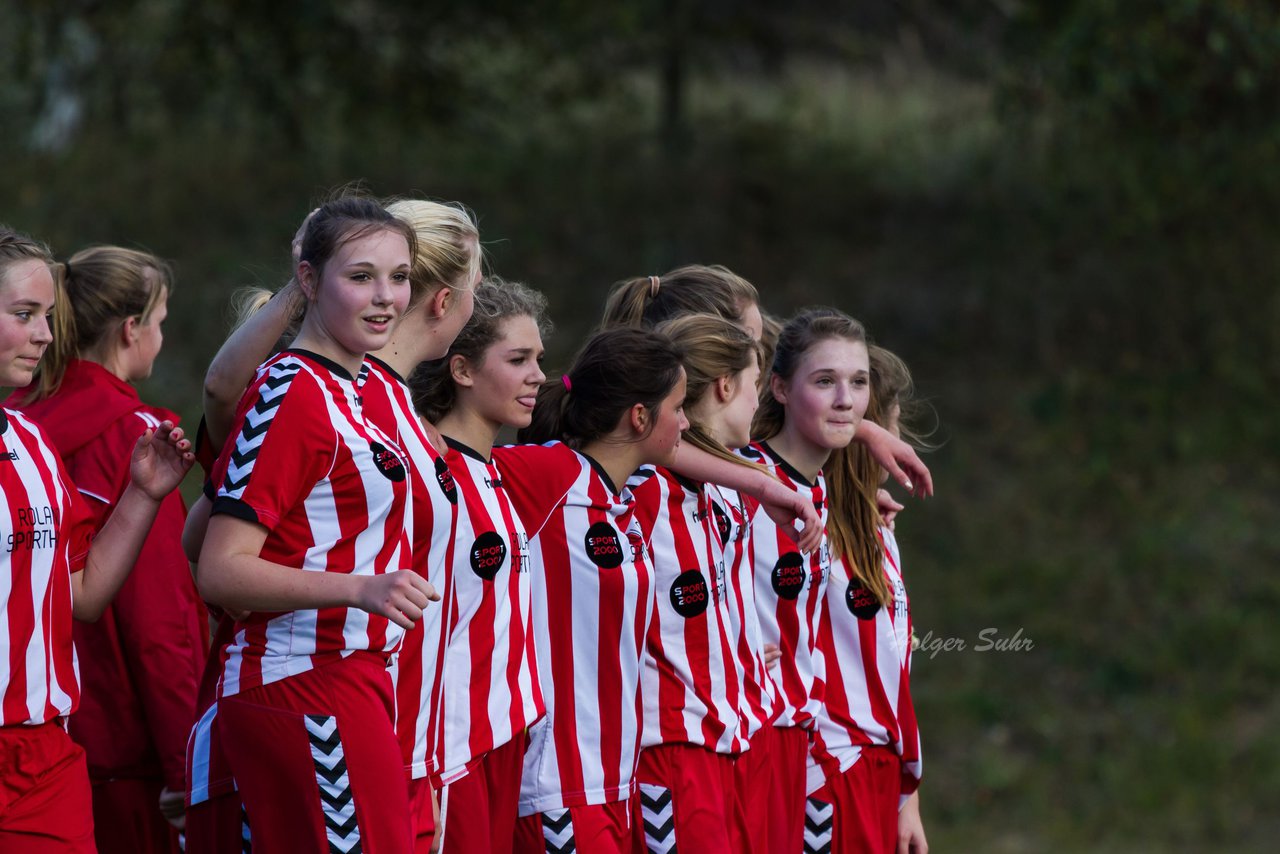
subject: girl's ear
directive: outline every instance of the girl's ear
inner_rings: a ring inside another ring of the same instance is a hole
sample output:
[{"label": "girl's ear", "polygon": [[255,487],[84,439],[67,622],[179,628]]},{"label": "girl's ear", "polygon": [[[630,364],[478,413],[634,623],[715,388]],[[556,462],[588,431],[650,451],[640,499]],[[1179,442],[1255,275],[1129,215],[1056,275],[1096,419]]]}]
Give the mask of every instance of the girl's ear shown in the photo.
[{"label": "girl's ear", "polygon": [[627,419],[630,427],[637,435],[644,435],[648,429],[649,421],[649,412],[647,407],[641,403],[635,403],[628,411]]},{"label": "girl's ear", "polygon": [[785,406],[787,402],[786,397],[787,397],[786,384],[782,378],[776,375],[771,375],[770,380],[770,389],[773,396],[779,403]]},{"label": "girl's ear", "polygon": [[430,316],[434,319],[439,319],[444,317],[448,312],[452,304],[453,298],[453,289],[447,285],[440,288],[428,298],[427,310]]},{"label": "girl's ear", "polygon": [[716,378],[715,385],[715,392],[717,401],[722,404],[727,403],[732,398],[734,389],[734,382],[732,376],[727,375]]},{"label": "girl's ear", "polygon": [[134,344],[137,340],[139,335],[138,328],[140,322],[140,317],[132,316],[127,318],[121,323],[118,333],[118,341],[119,345],[122,349],[127,348]]},{"label": "girl's ear", "polygon": [[316,268],[309,262],[305,261],[298,264],[296,276],[299,286],[305,297],[310,302],[315,301],[316,292]]},{"label": "girl's ear", "polygon": [[474,379],[470,372],[470,367],[469,362],[466,357],[460,354],[456,354],[449,359],[449,368],[452,381],[458,386],[469,388],[474,386]]}]

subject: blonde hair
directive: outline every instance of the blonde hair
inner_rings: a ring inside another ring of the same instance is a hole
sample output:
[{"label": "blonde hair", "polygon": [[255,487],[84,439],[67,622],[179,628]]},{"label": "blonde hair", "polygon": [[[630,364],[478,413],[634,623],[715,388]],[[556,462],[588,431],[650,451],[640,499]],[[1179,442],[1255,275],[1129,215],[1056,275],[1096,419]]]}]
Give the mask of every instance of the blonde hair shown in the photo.
[{"label": "blonde hair", "polygon": [[687,384],[685,407],[691,425],[681,438],[696,447],[721,459],[761,471],[759,466],[733,453],[709,434],[705,426],[694,419],[690,408],[704,397],[719,378],[726,376],[733,378],[751,365],[753,360],[759,363],[760,347],[738,324],[715,315],[693,314],[675,318],[658,325],[654,331],[667,336],[682,350]]},{"label": "blonde hair", "polygon": [[35,372],[33,389],[27,402],[45,399],[56,393],[70,363],[111,334],[122,321],[132,317],[146,323],[162,298],[172,290],[172,268],[164,261],[151,253],[115,246],[94,246],[75,253],[63,267],[63,276],[55,298],[53,341]]},{"label": "blonde hair", "polygon": [[741,322],[743,312],[750,305],[759,305],[759,294],[754,285],[721,265],[685,265],[660,276],[637,277],[617,283],[608,295],[601,328],[625,327],[652,328],[665,321],[687,314],[711,314],[736,322]]},{"label": "blonde hair", "polygon": [[470,290],[483,266],[483,250],[480,243],[478,227],[471,212],[460,203],[445,203],[416,199],[400,199],[386,205],[387,211],[410,226],[416,234],[417,242],[411,272],[417,298],[426,298],[444,286],[459,290]]}]

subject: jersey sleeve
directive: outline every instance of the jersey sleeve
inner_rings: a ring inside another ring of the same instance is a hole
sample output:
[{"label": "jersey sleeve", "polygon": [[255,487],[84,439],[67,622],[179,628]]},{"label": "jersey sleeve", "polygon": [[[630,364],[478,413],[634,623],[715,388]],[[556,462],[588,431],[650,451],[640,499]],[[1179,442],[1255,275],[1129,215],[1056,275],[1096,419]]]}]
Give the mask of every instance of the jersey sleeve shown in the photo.
[{"label": "jersey sleeve", "polygon": [[576,455],[562,444],[545,445],[520,445],[494,448],[493,458],[502,474],[503,485],[530,538],[537,535],[571,486],[579,471]]},{"label": "jersey sleeve", "polygon": [[98,514],[94,505],[75,489],[70,489],[70,502],[59,536],[64,536],[68,544],[68,559],[70,572],[75,573],[84,569],[95,532],[98,528]]},{"label": "jersey sleeve", "polygon": [[232,515],[273,530],[290,510],[300,504],[313,486],[330,472],[335,456],[335,439],[325,393],[315,378],[294,361],[273,364],[245,394],[230,439],[218,460],[212,480],[219,485],[211,513]]},{"label": "jersey sleeve", "polygon": [[650,550],[650,541],[662,510],[663,493],[658,473],[651,467],[646,466],[635,473],[628,480],[627,485],[634,499],[632,522],[633,529],[638,530],[647,550]]}]

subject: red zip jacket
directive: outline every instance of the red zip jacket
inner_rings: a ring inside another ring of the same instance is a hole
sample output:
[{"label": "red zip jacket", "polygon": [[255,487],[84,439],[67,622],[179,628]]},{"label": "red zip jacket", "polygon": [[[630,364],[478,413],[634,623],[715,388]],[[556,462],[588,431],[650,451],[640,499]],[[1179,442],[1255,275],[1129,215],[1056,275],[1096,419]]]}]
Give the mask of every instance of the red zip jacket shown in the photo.
[{"label": "red zip jacket", "polygon": [[[70,718],[69,733],[86,751],[90,776],[96,780],[161,776],[166,786],[178,792],[184,789],[185,746],[194,720],[197,687],[207,654],[208,616],[199,597],[180,541],[186,510],[178,491],[165,498],[131,575],[98,623],[74,623],[74,638],[83,689],[79,710]],[[64,461],[70,477],[96,515],[95,529],[101,529],[128,482],[132,449],[138,437],[161,420],[179,421],[174,413],[142,403],[133,387],[94,362],[73,360],[58,392],[48,399],[29,405],[17,405],[27,391],[16,392],[8,404],[21,409],[44,428]]]}]

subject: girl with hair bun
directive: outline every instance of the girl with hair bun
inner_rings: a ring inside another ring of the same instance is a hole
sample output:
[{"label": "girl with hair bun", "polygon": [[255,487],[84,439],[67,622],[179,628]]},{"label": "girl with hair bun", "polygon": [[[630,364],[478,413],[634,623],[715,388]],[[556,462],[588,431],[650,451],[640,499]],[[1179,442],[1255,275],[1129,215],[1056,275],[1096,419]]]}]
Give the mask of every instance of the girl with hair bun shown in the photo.
[{"label": "girl with hair bun", "polygon": [[[115,498],[109,518],[101,525],[69,476],[46,432],[24,413],[0,408],[0,538],[10,546],[0,561],[0,646],[9,651],[0,664],[0,850],[94,852],[93,808],[84,751],[65,733],[65,721],[79,705],[81,689],[71,618],[90,622],[100,618],[132,569],[165,497],[175,489],[193,462],[190,445],[171,421],[163,420],[143,430],[129,451],[129,481]],[[52,339],[51,328],[68,328],[66,295],[60,294],[65,267],[54,263],[46,248],[22,234],[0,226],[0,387],[28,387]]]},{"label": "girl with hair bun", "polygon": [[604,328],[620,326],[652,328],[663,322],[683,315],[696,314],[716,315],[740,324],[754,338],[759,340],[762,329],[762,320],[757,289],[749,282],[721,265],[695,265],[680,267],[661,276],[638,277],[620,282],[612,288],[606,303],[602,324]]},{"label": "girl with hair bun", "polygon": [[[180,542],[186,510],[176,490],[164,498],[134,569],[99,622],[75,624],[74,635],[82,657],[81,709],[69,724],[70,736],[85,749],[93,789],[96,839],[101,852],[176,852],[183,821],[184,766],[187,737],[194,715],[198,682],[207,654],[207,615],[197,592]],[[129,482],[129,451],[142,435],[164,421],[179,422],[174,412],[142,403],[133,385],[149,376],[161,348],[172,275],[168,265],[149,253],[113,246],[97,246],[76,253],[67,264],[58,329],[30,387],[13,395],[22,411],[46,429],[100,529]]]},{"label": "girl with hair bun", "polygon": [[371,414],[376,384],[365,355],[388,344],[412,297],[411,273],[416,236],[412,228],[365,197],[345,196],[326,203],[311,218],[301,242],[296,281],[308,305],[293,346],[264,363],[242,398],[212,479],[217,490],[200,557],[198,583],[204,597],[238,617],[233,641],[219,653],[222,665],[216,714],[223,748],[244,805],[255,852],[328,848],[410,852],[415,838],[400,747],[393,728],[396,701],[387,665],[437,593],[412,567],[418,520],[404,436]]},{"label": "girl with hair bun", "polygon": [[[395,439],[408,456],[413,508],[412,568],[436,590],[448,591],[449,566],[444,556],[449,553],[457,523],[456,494],[433,427],[418,416],[405,378],[422,362],[442,358],[472,313],[474,290],[480,278],[483,255],[473,217],[463,206],[422,200],[400,200],[387,209],[411,229],[416,240],[410,272],[416,296],[383,347],[364,361],[365,380],[361,397],[366,416]],[[435,831],[435,808],[428,773],[433,751],[430,711],[439,700],[443,613],[432,605],[408,632],[392,669],[396,731],[408,788],[415,851],[427,852]],[[230,420],[220,411],[229,391],[252,377],[251,359],[263,357],[296,320],[297,282],[293,282],[236,330],[220,350],[206,376],[206,416],[211,424]],[[209,746],[201,767],[218,767],[216,709],[209,708],[192,738],[193,743]],[[209,835],[232,843],[233,797],[224,794],[215,823],[220,830]],[[309,233],[314,213],[300,227],[294,241],[295,255]],[[232,778],[226,773],[220,788],[231,791]]]}]

